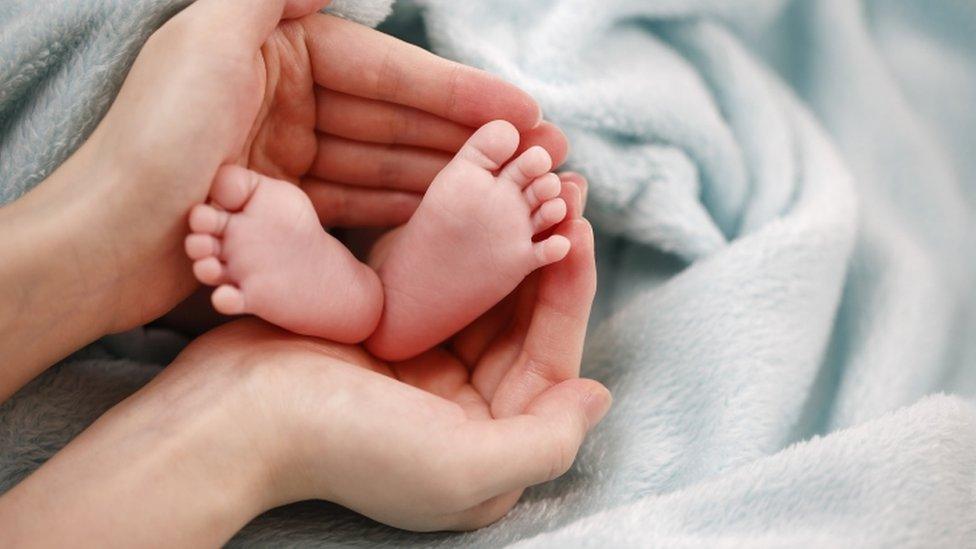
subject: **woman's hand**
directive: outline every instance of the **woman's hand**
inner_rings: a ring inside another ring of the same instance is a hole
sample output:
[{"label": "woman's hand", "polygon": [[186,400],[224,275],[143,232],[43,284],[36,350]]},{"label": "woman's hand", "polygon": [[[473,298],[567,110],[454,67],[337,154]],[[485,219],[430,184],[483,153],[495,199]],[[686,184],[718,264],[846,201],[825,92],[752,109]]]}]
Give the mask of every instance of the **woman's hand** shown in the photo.
[{"label": "woman's hand", "polygon": [[[568,216],[556,230],[573,243],[568,257],[533,274],[507,299],[441,347],[405,362],[384,364],[360,348],[318,343],[320,352],[333,355],[342,366],[318,371],[322,382],[299,386],[297,379],[281,378],[298,411],[288,427],[280,426],[276,447],[288,449],[289,458],[272,460],[290,464],[281,468],[285,501],[322,498],[337,502],[385,523],[412,530],[473,529],[498,520],[516,503],[525,487],[557,478],[570,467],[586,432],[601,419],[611,403],[607,390],[596,382],[578,378],[587,323],[596,286],[593,239],[589,224],[581,216],[585,180],[576,175],[562,175]],[[328,384],[344,389],[324,396],[319,388]],[[249,328],[273,337],[268,329]]]},{"label": "woman's hand", "polygon": [[[547,267],[445,347],[404,363],[386,365],[359,348],[293,335],[255,320],[236,321],[200,337],[151,383],[105,415],[34,474],[0,499],[0,544],[64,545],[80,538],[97,545],[214,545],[224,542],[257,513],[277,505],[308,498],[330,499],[390,525],[416,530],[471,529],[496,521],[512,507],[525,487],[557,477],[569,468],[586,432],[603,417],[610,403],[608,391],[595,381],[575,379],[596,278],[590,226],[579,218],[580,188],[570,182],[564,195],[575,213],[557,229],[574,243],[568,259]],[[56,508],[43,506],[56,486],[59,495]]]},{"label": "woman's hand", "polygon": [[217,168],[223,163],[240,163],[265,174],[301,183],[315,202],[325,225],[384,226],[402,223],[409,217],[427,185],[474,128],[494,118],[507,118],[528,134],[527,145],[541,142],[565,157],[565,141],[555,128],[541,124],[539,108],[528,95],[490,75],[440,58],[369,28],[331,16],[316,14],[279,23],[279,18],[305,15],[328,3],[322,0],[199,0],[164,25],[145,45],[110,111],[85,147],[113,163],[109,170],[123,169],[133,178],[104,190],[125,213],[123,226],[117,227],[118,247],[130,250],[113,269],[121,274],[122,307],[115,314],[115,330],[127,329],[156,318],[177,304],[195,285],[181,247],[186,230],[185,216],[192,205],[204,201]]},{"label": "woman's hand", "polygon": [[495,117],[510,120],[525,132],[524,145],[543,144],[558,161],[565,157],[566,141],[553,126],[540,122],[539,107],[522,91],[482,72],[440,58],[374,30],[334,17],[314,13],[328,0],[197,0],[153,35],[140,53],[111,109],[87,142],[59,169],[27,196],[0,210],[0,307],[0,353],[7,359],[0,373],[0,402],[54,361],[104,334],[125,330],[155,319],[178,304],[196,285],[182,247],[188,209],[205,198],[218,165],[232,161],[301,184],[312,198],[326,226],[383,226],[403,222],[412,212],[424,188],[472,130]]}]

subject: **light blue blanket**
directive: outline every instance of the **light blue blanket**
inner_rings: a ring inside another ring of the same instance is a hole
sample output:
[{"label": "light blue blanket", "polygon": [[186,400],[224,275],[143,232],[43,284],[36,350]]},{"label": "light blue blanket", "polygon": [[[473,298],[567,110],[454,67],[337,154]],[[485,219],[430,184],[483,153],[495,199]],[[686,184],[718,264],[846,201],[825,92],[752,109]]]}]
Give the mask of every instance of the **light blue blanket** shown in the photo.
[{"label": "light blue blanket", "polygon": [[[275,511],[254,521],[234,543],[537,546],[972,546],[976,541],[976,370],[974,199],[976,186],[976,6],[965,0],[795,0],[537,0],[421,0],[401,8],[383,28],[426,43],[436,52],[502,75],[530,91],[572,140],[571,165],[592,181],[588,213],[599,230],[600,289],[583,371],[605,382],[615,394],[615,409],[585,445],[573,470],[560,480],[532,489],[504,521],[472,534],[418,535],[392,530],[331,506],[307,504]],[[20,479],[103,410],[151,377],[157,367],[110,357],[165,346],[167,334],[149,333],[106,342],[51,372],[0,408],[0,491]],[[31,159],[10,154],[10,145],[31,137],[5,92],[0,90],[0,190],[22,185],[9,174],[45,173]],[[0,89],[9,87],[8,22],[0,9]],[[93,113],[75,106],[67,115],[80,135],[91,128],[77,122]],[[21,96],[72,94],[70,88],[25,88]],[[145,31],[153,26],[134,9],[121,19]],[[79,94],[100,91],[90,82],[73,84]]]}]

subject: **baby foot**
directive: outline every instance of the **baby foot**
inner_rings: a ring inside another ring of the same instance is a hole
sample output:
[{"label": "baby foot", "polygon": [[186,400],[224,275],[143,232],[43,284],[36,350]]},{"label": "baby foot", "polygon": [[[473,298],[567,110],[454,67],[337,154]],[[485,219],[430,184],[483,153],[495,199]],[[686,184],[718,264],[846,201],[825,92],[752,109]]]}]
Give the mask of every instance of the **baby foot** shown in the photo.
[{"label": "baby foot", "polygon": [[373,261],[384,287],[385,303],[380,325],[365,345],[374,355],[389,360],[404,360],[436,345],[484,313],[512,291],[532,271],[565,258],[571,243],[560,235],[538,237],[566,217],[566,204],[559,197],[561,182],[551,170],[551,158],[542,147],[531,147],[509,163],[519,144],[519,132],[508,122],[494,121],[480,128],[441,172],[434,179],[416,213],[380,253],[380,265]]},{"label": "baby foot", "polygon": [[294,332],[348,343],[361,341],[373,331],[382,309],[382,288],[374,271],[357,260],[345,247],[322,228],[310,201],[302,190],[290,183],[269,178],[238,166],[225,166],[219,170],[210,191],[210,205],[198,204],[190,213],[191,233],[185,241],[186,254],[194,261],[193,270],[199,282],[217,287],[211,297],[215,310],[229,315],[250,313]]}]

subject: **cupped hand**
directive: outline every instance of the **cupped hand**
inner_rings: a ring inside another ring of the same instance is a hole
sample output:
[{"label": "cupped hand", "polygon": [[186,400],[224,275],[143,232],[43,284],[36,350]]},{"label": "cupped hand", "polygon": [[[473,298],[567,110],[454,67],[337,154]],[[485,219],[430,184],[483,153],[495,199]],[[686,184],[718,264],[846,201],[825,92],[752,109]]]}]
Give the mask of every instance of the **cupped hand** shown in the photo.
[{"label": "cupped hand", "polygon": [[473,529],[499,519],[513,506],[524,487],[555,478],[570,466],[586,432],[603,417],[611,401],[601,384],[577,378],[584,335],[595,283],[591,227],[578,216],[586,184],[579,176],[563,175],[564,194],[571,216],[556,229],[573,242],[569,257],[534,274],[504,302],[467,328],[447,345],[408,362],[384,365],[360,348],[294,335],[253,319],[229,323],[198,338],[154,380],[106,413],[30,476],[0,497],[0,545],[65,546],[82,539],[103,546],[220,546],[257,514],[290,501],[319,498],[337,502],[388,524],[416,530]]},{"label": "cupped hand", "polygon": [[403,222],[412,212],[427,184],[476,126],[495,118],[507,119],[525,133],[524,145],[542,144],[560,161],[566,154],[566,141],[553,126],[541,122],[538,105],[522,91],[485,73],[443,59],[374,30],[338,18],[316,13],[328,0],[197,0],[153,35],[141,51],[109,113],[70,164],[85,167],[103,225],[104,270],[116,303],[111,329],[120,331],[154,319],[176,305],[195,285],[181,247],[189,207],[205,199],[212,178],[220,164],[235,163],[302,185],[312,198],[324,224],[342,226],[387,226]]},{"label": "cupped hand", "polygon": [[524,487],[556,478],[569,468],[587,431],[601,419],[611,403],[608,391],[596,381],[577,378],[586,325],[595,285],[592,233],[587,222],[579,218],[582,180],[569,176],[563,194],[571,208],[571,217],[556,229],[574,244],[566,260],[545,268],[519,288],[511,297],[461,333],[448,345],[406,362],[386,365],[360,348],[296,336],[255,320],[232,322],[201,337],[153,384],[167,384],[167,379],[212,375],[209,363],[231,361],[236,372],[251,372],[247,398],[250,416],[241,425],[261,426],[251,447],[261,449],[245,458],[271,464],[271,487],[261,508],[314,497],[337,502],[387,524],[414,530],[471,529],[496,521],[514,505]]}]

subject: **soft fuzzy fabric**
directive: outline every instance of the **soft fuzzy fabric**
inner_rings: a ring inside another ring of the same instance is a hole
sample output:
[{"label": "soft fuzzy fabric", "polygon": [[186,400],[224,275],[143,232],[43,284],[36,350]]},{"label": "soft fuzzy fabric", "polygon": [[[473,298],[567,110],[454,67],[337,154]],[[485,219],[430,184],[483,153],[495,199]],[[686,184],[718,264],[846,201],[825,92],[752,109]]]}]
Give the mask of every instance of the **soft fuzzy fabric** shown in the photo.
[{"label": "soft fuzzy fabric", "polygon": [[[423,42],[439,53],[493,71],[521,85],[539,99],[547,116],[565,129],[573,144],[570,165],[591,178],[589,213],[599,232],[600,289],[583,371],[607,383],[616,396],[614,410],[588,440],[570,474],[532,490],[504,521],[475,533],[418,535],[389,529],[331,505],[307,504],[276,510],[257,519],[235,538],[234,544],[562,546],[967,546],[976,538],[976,367],[973,217],[976,109],[976,8],[964,0],[922,1],[776,0],[607,0],[483,1],[423,0],[419,6],[402,6],[385,28]],[[0,166],[7,200],[41,179],[90,129],[142,38],[180,2],[92,2],[78,9],[116,33],[77,31],[53,0],[0,6]],[[156,367],[108,357],[123,351],[165,348],[162,333],[119,338],[51,371],[0,408],[0,491],[18,481],[107,407],[151,377]],[[103,78],[68,78],[89,73],[93,59]]]},{"label": "soft fuzzy fabric", "polygon": [[390,14],[392,9],[393,0],[371,0],[367,1],[357,0],[332,0],[326,11],[369,26],[375,27],[385,20]]}]

